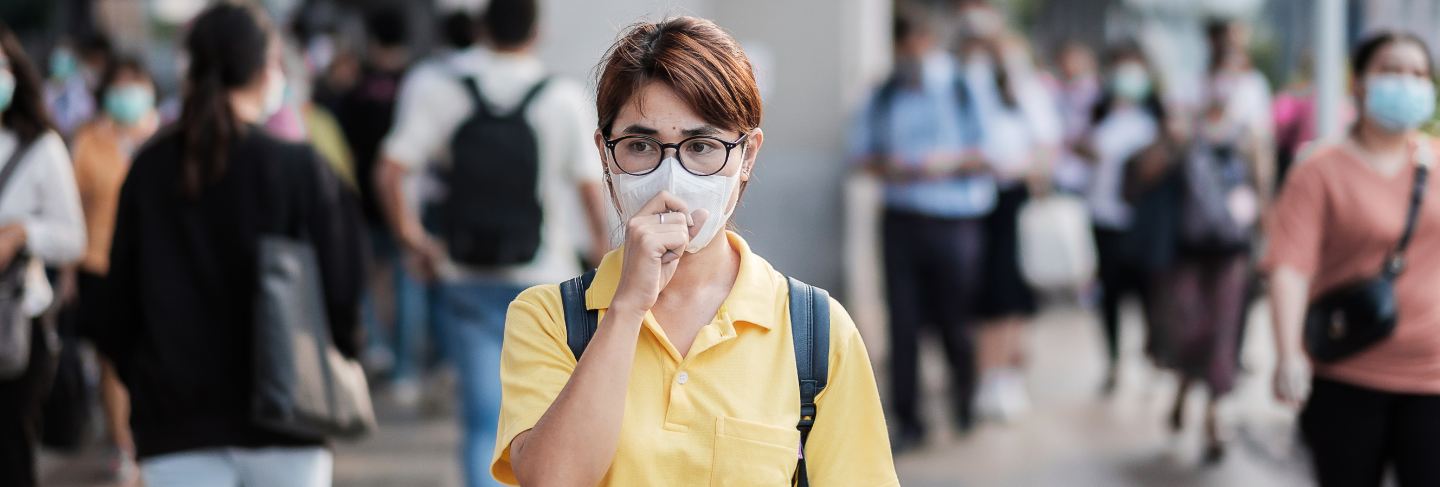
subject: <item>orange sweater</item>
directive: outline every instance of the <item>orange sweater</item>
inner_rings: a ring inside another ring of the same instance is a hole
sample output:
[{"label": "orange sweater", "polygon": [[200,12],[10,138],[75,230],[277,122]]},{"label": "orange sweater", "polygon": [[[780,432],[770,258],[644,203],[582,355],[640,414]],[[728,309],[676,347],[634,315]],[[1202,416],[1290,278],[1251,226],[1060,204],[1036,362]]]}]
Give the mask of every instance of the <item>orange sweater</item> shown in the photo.
[{"label": "orange sweater", "polygon": [[[100,119],[87,124],[77,131],[72,146],[75,175],[85,218],[88,240],[86,252],[80,264],[82,270],[95,274],[103,275],[108,271],[110,246],[119,194],[130,165],[130,157],[122,146],[124,138],[116,124],[106,119]],[[140,130],[144,134],[153,133],[153,121],[146,129]],[[143,137],[133,142],[132,152],[144,141]]]}]

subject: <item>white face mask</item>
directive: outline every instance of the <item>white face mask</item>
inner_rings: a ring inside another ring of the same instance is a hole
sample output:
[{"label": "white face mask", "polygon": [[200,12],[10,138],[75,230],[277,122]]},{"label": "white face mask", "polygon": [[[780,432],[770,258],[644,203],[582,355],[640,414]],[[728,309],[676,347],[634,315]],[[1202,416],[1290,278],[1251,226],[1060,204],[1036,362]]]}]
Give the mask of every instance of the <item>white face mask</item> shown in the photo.
[{"label": "white face mask", "polygon": [[733,211],[729,206],[730,197],[740,183],[740,171],[728,176],[717,174],[709,176],[698,176],[686,171],[674,157],[666,157],[656,170],[641,177],[618,172],[611,177],[620,208],[622,221],[628,222],[648,202],[662,191],[668,191],[686,204],[692,213],[700,209],[706,209],[709,215],[696,235],[690,241],[685,251],[692,253],[699,251],[709,244],[728,221]]},{"label": "white face mask", "polygon": [[274,115],[282,108],[285,97],[285,89],[286,81],[282,72],[276,68],[269,71],[269,82],[266,89],[263,111],[263,117],[267,119]]}]

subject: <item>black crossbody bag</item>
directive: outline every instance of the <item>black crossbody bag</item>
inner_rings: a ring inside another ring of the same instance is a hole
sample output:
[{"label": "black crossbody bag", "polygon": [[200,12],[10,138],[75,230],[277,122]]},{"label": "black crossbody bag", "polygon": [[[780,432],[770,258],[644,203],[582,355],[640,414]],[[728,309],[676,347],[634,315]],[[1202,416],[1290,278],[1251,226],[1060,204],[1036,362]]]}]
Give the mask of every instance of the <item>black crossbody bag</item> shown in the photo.
[{"label": "black crossbody bag", "polygon": [[1396,327],[1399,313],[1395,295],[1395,280],[1404,269],[1405,263],[1403,255],[1413,235],[1423,202],[1431,160],[1429,146],[1422,146],[1415,169],[1413,185],[1404,229],[1398,242],[1388,255],[1378,276],[1339,287],[1316,298],[1307,309],[1304,332],[1305,343],[1312,358],[1319,363],[1332,363],[1351,356],[1366,349],[1390,336]]}]

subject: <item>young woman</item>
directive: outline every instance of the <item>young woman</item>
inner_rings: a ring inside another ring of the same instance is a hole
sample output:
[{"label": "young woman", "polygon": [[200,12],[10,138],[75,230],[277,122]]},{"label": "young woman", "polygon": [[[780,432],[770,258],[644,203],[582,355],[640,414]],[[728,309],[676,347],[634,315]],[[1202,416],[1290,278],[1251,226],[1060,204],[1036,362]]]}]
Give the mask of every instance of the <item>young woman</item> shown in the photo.
[{"label": "young woman", "polygon": [[[54,130],[44,109],[41,80],[14,33],[0,22],[0,171],[16,165],[0,192],[0,272],[7,276],[14,272],[26,277],[21,306],[26,317],[36,317],[50,307],[52,291],[45,277],[43,265],[64,266],[79,260],[85,246],[85,229],[70,160],[61,137]],[[52,350],[53,330],[33,319],[28,363],[21,375],[0,380],[0,485],[36,486],[35,455],[40,407],[48,392],[55,359]]]},{"label": "young woman", "polygon": [[1440,379],[1440,302],[1433,293],[1440,288],[1440,193],[1432,166],[1412,239],[1404,255],[1404,269],[1394,284],[1399,319],[1392,335],[1349,358],[1315,366],[1311,377],[1301,336],[1308,302],[1338,287],[1376,277],[1402,233],[1419,164],[1432,163],[1440,145],[1417,129],[1432,117],[1435,104],[1434,69],[1428,49],[1419,36],[1383,32],[1361,43],[1351,56],[1354,99],[1361,115],[1346,141],[1320,149],[1293,168],[1267,222],[1270,245],[1263,266],[1269,273],[1278,365],[1273,382],[1278,400],[1294,405],[1304,403],[1299,424],[1313,456],[1315,473],[1321,486],[1379,486],[1390,468],[1401,487],[1440,485]]},{"label": "young woman", "polygon": [[[157,129],[159,117],[155,107],[156,91],[153,79],[140,61],[132,58],[121,58],[102,77],[97,92],[101,115],[78,130],[73,141],[75,176],[84,211],[88,240],[87,249],[78,269],[79,305],[83,311],[86,297],[99,297],[102,280],[107,271],[111,237],[120,190],[135,152]],[[107,428],[115,451],[112,467],[117,478],[123,481],[134,476],[134,445],[129,425],[129,395],[115,375],[113,364],[101,359],[101,390]]]},{"label": "young woman", "polygon": [[181,117],[174,129],[160,132],[138,152],[119,196],[107,275],[100,299],[99,320],[85,320],[100,351],[111,360],[131,394],[134,441],[145,483],[152,487],[208,485],[281,486],[329,486],[332,459],[321,438],[299,437],[267,429],[252,421],[253,319],[258,272],[257,249],[261,235],[301,233],[316,247],[330,327],[340,352],[354,356],[360,277],[363,273],[357,211],[339,182],[311,148],[280,141],[266,134],[259,123],[279,106],[283,92],[279,41],[263,13],[251,7],[226,2],[210,7],[195,19],[185,42],[190,58]]},{"label": "young woman", "polygon": [[1134,245],[1143,236],[1136,233],[1154,230],[1135,224],[1136,210],[1127,199],[1125,189],[1127,164],[1132,158],[1161,138],[1165,117],[1152,72],[1142,50],[1135,43],[1125,43],[1112,47],[1107,57],[1106,87],[1093,112],[1093,127],[1087,139],[1077,147],[1077,152],[1091,161],[1094,169],[1087,198],[1090,205],[1098,256],[1102,319],[1110,362],[1103,387],[1107,395],[1117,384],[1120,307],[1122,299],[1130,295],[1138,297],[1147,311],[1147,353],[1158,354],[1158,340],[1152,318],[1155,307],[1151,287],[1153,276],[1161,266],[1151,253],[1140,254]]},{"label": "young woman", "polygon": [[[764,135],[760,128],[762,104],[750,63],[736,41],[709,20],[682,17],[661,22],[638,24],[624,33],[602,62],[598,82],[596,148],[601,152],[616,206],[626,224],[624,246],[606,255],[587,293],[588,308],[600,310],[598,329],[578,362],[568,347],[560,290],[554,284],[527,289],[509,308],[502,357],[503,402],[492,470],[500,481],[533,485],[786,485],[795,477],[800,443],[797,374],[787,307],[787,281],[733,232],[721,232],[753,173]],[[845,310],[832,300],[828,385],[817,401],[818,413],[804,450],[810,485],[898,486],[876,385],[863,343]]]}]

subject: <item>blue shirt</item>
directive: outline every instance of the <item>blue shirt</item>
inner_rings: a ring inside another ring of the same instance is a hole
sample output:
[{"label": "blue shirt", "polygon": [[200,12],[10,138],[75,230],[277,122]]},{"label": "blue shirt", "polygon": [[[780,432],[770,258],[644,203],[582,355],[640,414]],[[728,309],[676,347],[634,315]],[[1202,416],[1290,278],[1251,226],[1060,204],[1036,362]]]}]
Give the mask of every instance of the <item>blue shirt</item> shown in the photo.
[{"label": "blue shirt", "polygon": [[[983,137],[972,97],[963,104],[957,86],[959,79],[949,61],[926,58],[925,73],[919,86],[889,83],[876,91],[856,122],[851,141],[851,154],[857,162],[877,155],[889,157],[905,167],[919,167],[928,155],[939,153],[953,153],[978,149]],[[944,218],[970,218],[982,216],[991,211],[995,203],[996,189],[994,179],[986,174],[925,181],[885,183],[884,200],[888,209]]]}]

